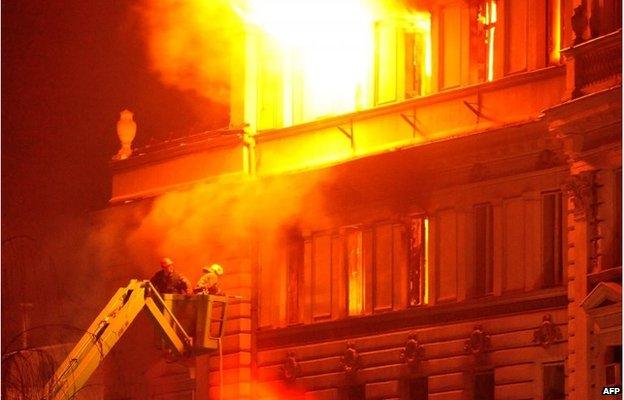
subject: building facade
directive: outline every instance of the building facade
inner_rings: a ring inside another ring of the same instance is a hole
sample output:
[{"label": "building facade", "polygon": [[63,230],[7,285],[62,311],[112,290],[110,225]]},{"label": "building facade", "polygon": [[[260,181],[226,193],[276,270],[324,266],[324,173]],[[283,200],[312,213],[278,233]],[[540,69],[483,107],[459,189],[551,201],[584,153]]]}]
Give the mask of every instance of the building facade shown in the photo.
[{"label": "building facade", "polygon": [[[226,210],[250,221],[244,232],[225,244],[209,237],[215,232],[180,231],[212,254],[228,254],[218,258],[226,270],[224,289],[243,298],[232,303],[223,346],[223,375],[217,356],[201,359],[174,379],[170,373],[153,373],[151,399],[221,398],[230,399],[540,399],[600,399],[604,386],[621,385],[621,2],[614,0],[429,0],[371,22],[371,62],[348,83],[347,74],[332,80],[328,74],[344,65],[338,55],[327,68],[319,58],[308,68],[305,56],[275,50],[269,36],[256,27],[241,28],[234,43],[243,59],[233,61],[230,130],[208,132],[138,149],[128,159],[113,161],[112,213],[135,205],[192,192],[195,184],[207,187],[202,205]],[[210,214],[226,238],[233,216]],[[353,90],[339,96],[325,91],[328,83]],[[208,193],[238,193],[222,204]]]}]

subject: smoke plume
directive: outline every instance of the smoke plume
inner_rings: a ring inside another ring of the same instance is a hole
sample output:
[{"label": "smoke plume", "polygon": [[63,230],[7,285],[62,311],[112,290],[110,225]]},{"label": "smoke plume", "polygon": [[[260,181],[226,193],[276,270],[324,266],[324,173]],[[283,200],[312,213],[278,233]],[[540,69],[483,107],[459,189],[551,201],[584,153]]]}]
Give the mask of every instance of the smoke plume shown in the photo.
[{"label": "smoke plume", "polygon": [[134,272],[146,278],[158,268],[158,259],[165,256],[173,258],[177,269],[192,279],[197,279],[203,264],[216,262],[223,263],[227,271],[229,261],[248,257],[252,243],[259,238],[273,246],[280,246],[284,231],[311,221],[318,222],[324,218],[323,186],[328,182],[317,174],[316,178],[291,176],[260,179],[252,178],[233,179],[221,178],[214,181],[198,184],[187,190],[164,193],[147,205],[105,214],[100,226],[91,236],[91,246],[99,249],[101,262],[108,264],[121,264],[111,258],[111,250],[119,254],[138,269]]},{"label": "smoke plume", "polygon": [[151,68],[165,85],[195,92],[218,103],[229,104],[231,46],[235,28],[241,24],[236,24],[236,16],[231,9],[228,0],[212,0],[208,1],[194,0],[185,1],[169,0],[145,0],[136,8],[141,20],[146,41],[147,53]]}]

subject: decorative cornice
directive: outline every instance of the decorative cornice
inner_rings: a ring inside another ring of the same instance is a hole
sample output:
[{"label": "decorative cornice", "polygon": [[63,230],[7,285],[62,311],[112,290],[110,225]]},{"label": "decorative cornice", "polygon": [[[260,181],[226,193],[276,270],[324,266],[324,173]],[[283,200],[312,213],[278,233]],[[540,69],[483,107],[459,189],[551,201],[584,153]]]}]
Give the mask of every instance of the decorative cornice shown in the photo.
[{"label": "decorative cornice", "polygon": [[417,307],[408,309],[369,316],[363,316],[331,321],[258,331],[256,336],[258,349],[266,349],[319,343],[324,341],[345,339],[357,336],[373,335],[394,330],[411,329],[428,326],[454,323],[464,321],[538,310],[555,309],[567,307],[568,299],[564,289],[557,288],[519,296],[508,296],[484,300],[475,300],[459,303]]},{"label": "decorative cornice", "polygon": [[538,329],[534,331],[533,343],[539,343],[542,347],[546,349],[557,341],[562,339],[562,334],[559,328],[553,323],[551,314],[547,314],[543,316],[543,320],[541,324]]}]

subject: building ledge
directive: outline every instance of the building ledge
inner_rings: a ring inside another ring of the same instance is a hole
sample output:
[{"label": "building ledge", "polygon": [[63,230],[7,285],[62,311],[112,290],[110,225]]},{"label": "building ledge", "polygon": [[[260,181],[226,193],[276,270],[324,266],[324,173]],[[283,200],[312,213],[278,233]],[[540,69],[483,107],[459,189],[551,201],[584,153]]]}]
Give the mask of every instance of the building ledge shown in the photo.
[{"label": "building ledge", "polygon": [[487,82],[450,89],[425,96],[410,99],[386,105],[379,106],[364,110],[304,123],[292,126],[261,131],[254,136],[258,143],[295,135],[300,133],[339,126],[344,126],[356,121],[369,119],[388,114],[410,111],[418,107],[459,99],[469,96],[484,94],[490,92],[514,87],[533,82],[565,75],[565,67],[560,65],[504,77],[492,82]]},{"label": "building ledge", "polygon": [[428,326],[454,323],[472,320],[483,320],[491,317],[515,314],[547,309],[564,308],[569,304],[565,288],[554,288],[493,298],[472,299],[461,303],[444,304],[418,307],[369,316],[357,316],[334,321],[310,324],[295,325],[283,328],[266,329],[259,329],[257,333],[257,347],[262,350],[266,349],[311,344],[331,340],[337,340],[361,336],[373,335],[393,331],[407,329],[416,329]]},{"label": "building ledge", "polygon": [[613,282],[621,284],[622,278],[622,266],[604,269],[600,271],[588,274],[588,287],[593,288],[601,282]]},{"label": "building ledge", "polygon": [[154,144],[144,146],[133,150],[133,156],[124,160],[112,160],[109,165],[114,172],[131,169],[147,164],[153,163],[177,157],[192,153],[224,147],[231,147],[242,146],[243,141],[244,131],[240,130],[227,130],[211,131],[184,137],[168,140]]}]

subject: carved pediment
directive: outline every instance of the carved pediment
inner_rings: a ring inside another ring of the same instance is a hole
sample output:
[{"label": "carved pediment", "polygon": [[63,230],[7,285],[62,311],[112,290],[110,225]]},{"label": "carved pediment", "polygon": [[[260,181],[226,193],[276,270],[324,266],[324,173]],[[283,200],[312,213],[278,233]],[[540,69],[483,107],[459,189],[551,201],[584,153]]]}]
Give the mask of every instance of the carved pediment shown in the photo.
[{"label": "carved pediment", "polygon": [[581,305],[585,311],[589,313],[595,309],[613,304],[621,304],[622,298],[622,288],[619,284],[611,282],[600,282],[582,302]]}]

